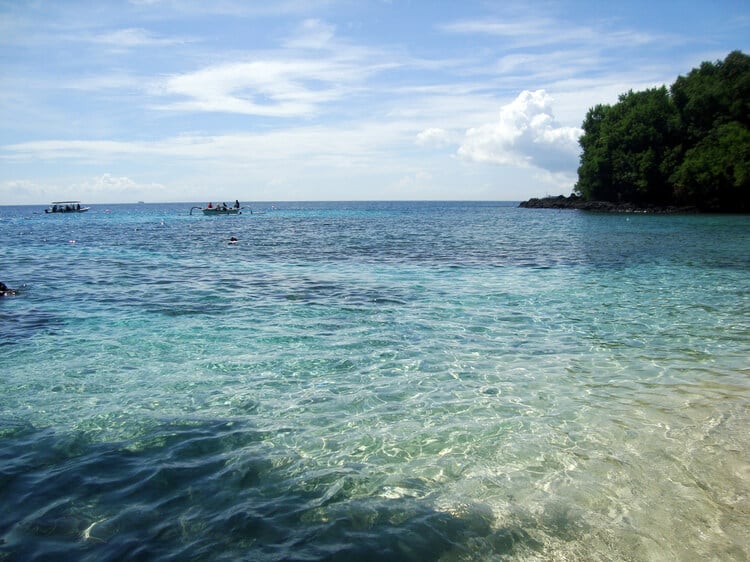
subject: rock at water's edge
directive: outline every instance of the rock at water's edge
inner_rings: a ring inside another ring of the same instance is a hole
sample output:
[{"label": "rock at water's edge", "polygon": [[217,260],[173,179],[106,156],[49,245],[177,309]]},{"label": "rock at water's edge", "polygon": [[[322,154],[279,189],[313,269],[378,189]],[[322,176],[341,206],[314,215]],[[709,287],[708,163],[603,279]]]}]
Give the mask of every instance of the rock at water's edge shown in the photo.
[{"label": "rock at water's edge", "polygon": [[688,213],[697,212],[697,208],[693,207],[660,206],[650,205],[642,206],[631,203],[615,203],[604,201],[587,201],[574,194],[567,197],[561,195],[542,198],[533,198],[520,203],[518,207],[537,209],[574,209],[578,210],[591,211],[625,213]]}]

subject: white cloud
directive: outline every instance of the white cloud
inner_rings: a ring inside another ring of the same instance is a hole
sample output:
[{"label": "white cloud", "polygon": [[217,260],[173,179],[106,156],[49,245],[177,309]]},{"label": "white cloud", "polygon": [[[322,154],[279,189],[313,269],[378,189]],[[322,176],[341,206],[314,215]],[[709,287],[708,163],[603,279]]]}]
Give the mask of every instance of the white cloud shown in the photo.
[{"label": "white cloud", "polygon": [[132,143],[113,141],[46,140],[48,141],[33,141],[2,146],[3,153],[2,158],[8,161],[23,161],[40,159],[44,160],[68,158],[87,160],[97,157],[107,157],[113,155],[139,154],[146,151],[142,143]]},{"label": "white cloud", "polygon": [[334,36],[335,27],[318,19],[308,19],[303,22],[298,31],[295,37],[286,42],[285,46],[289,48],[310,49],[322,49],[329,46]]},{"label": "white cloud", "polygon": [[551,172],[545,170],[537,169],[532,177],[542,185],[548,186],[550,190],[543,193],[546,195],[551,193],[558,194],[566,193],[571,191],[577,180],[577,174],[575,171]]},{"label": "white cloud", "polygon": [[419,170],[409,174],[401,178],[395,182],[395,186],[399,189],[412,189],[425,186],[429,186],[433,180],[432,174],[424,170]]},{"label": "white cloud", "polygon": [[549,29],[552,22],[543,18],[538,19],[529,19],[513,21],[501,21],[494,19],[481,19],[461,20],[441,25],[439,28],[446,32],[460,34],[487,34],[508,37],[528,37],[540,35]]},{"label": "white cloud", "polygon": [[417,134],[416,141],[418,145],[426,146],[443,147],[452,143],[452,137],[450,133],[444,129],[440,128],[428,128]]},{"label": "white cloud", "polygon": [[314,13],[333,4],[336,0],[281,0],[267,1],[227,0],[214,0],[210,2],[203,0],[129,0],[129,3],[135,6],[148,9],[161,7],[170,15],[176,14],[198,17],[203,16],[260,17],[299,16]]},{"label": "white cloud", "polygon": [[163,109],[234,113],[254,115],[285,117],[310,115],[316,112],[319,105],[342,98],[351,89],[343,85],[360,79],[368,72],[368,68],[336,60],[323,60],[288,59],[284,60],[261,60],[221,64],[190,73],[173,76],[164,82],[161,89],[162,94],[184,96],[189,100],[159,106]]},{"label": "white cloud", "polygon": [[0,158],[8,162],[61,161],[75,160],[98,163],[117,160],[121,161],[137,157],[151,157],[160,161],[166,157],[182,160],[218,163],[222,166],[255,163],[271,163],[275,167],[280,162],[302,162],[306,167],[315,164],[349,168],[365,161],[370,165],[379,161],[380,156],[390,148],[407,142],[405,128],[374,122],[363,122],[346,127],[309,126],[254,133],[203,136],[186,134],[155,141],[100,141],[62,140],[34,141],[0,146]]},{"label": "white cloud", "polygon": [[534,167],[555,173],[575,170],[579,153],[578,139],[582,133],[581,129],[574,127],[562,127],[556,121],[552,112],[552,98],[543,90],[523,92],[512,102],[502,107],[497,121],[467,130],[463,143],[458,150],[459,156],[471,161],[513,166]]},{"label": "white cloud", "polygon": [[0,197],[5,201],[29,202],[40,201],[44,201],[48,199],[46,190],[36,182],[28,180],[11,180],[0,183]]},{"label": "white cloud", "polygon": [[104,74],[79,78],[74,78],[68,81],[60,83],[60,87],[75,90],[90,92],[109,90],[119,91],[128,90],[140,90],[145,88],[143,78],[125,73]]},{"label": "white cloud", "polygon": [[606,22],[599,22],[596,27],[571,24],[562,25],[560,20],[547,17],[532,17],[511,20],[483,19],[460,20],[442,25],[440,29],[448,33],[477,35],[482,34],[503,37],[512,47],[527,47],[551,45],[590,45],[600,49],[610,47],[623,47],[630,48],[650,44],[659,41],[677,41],[677,38],[665,34],[655,35],[637,31],[610,29],[606,26]]},{"label": "white cloud", "polygon": [[74,180],[62,181],[58,178],[46,181],[16,180],[6,181],[0,185],[0,194],[4,199],[11,197],[17,201],[23,203],[34,204],[47,203],[53,200],[65,200],[74,199],[86,202],[106,201],[117,202],[134,202],[140,200],[162,200],[170,190],[165,186],[158,183],[140,183],[126,176],[117,176],[107,172],[97,176]]},{"label": "white cloud", "polygon": [[141,200],[158,201],[170,197],[170,191],[174,192],[174,186],[171,188],[160,183],[154,182],[143,183],[126,176],[120,176],[109,173],[104,173],[97,176],[86,178],[81,181],[71,183],[66,193],[75,194],[75,198],[90,202],[99,201],[124,202],[133,202]]},{"label": "white cloud", "polygon": [[164,188],[158,184],[141,185],[129,178],[124,176],[114,176],[108,172],[90,179],[82,183],[80,187],[91,193],[104,193],[108,194],[115,193],[130,193]]},{"label": "white cloud", "polygon": [[127,28],[97,35],[90,38],[94,42],[109,45],[114,47],[125,48],[166,45],[171,45],[184,43],[184,40],[157,36],[142,28]]}]

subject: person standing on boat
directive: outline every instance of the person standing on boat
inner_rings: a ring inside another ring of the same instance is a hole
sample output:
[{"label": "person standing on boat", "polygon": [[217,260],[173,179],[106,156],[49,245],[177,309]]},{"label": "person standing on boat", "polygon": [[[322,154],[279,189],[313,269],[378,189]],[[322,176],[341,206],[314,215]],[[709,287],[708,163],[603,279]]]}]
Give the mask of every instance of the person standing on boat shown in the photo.
[{"label": "person standing on boat", "polygon": [[210,202],[207,204],[207,208],[210,209],[213,207],[212,202]]},{"label": "person standing on boat", "polygon": [[238,200],[236,200],[234,206],[235,209],[239,209],[240,208],[240,204]]}]

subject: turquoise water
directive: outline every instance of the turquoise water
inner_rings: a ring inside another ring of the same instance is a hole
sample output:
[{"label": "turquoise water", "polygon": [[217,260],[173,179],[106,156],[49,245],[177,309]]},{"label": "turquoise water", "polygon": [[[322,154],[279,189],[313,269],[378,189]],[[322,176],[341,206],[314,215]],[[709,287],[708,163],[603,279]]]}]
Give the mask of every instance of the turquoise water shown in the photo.
[{"label": "turquoise water", "polygon": [[20,289],[19,296],[0,299],[0,544],[0,560],[479,560],[748,560],[750,544],[750,216],[647,216],[522,209],[503,203],[284,203],[262,214],[221,217],[190,216],[189,204],[96,206],[83,215],[45,216],[38,207],[0,207],[0,281]]}]

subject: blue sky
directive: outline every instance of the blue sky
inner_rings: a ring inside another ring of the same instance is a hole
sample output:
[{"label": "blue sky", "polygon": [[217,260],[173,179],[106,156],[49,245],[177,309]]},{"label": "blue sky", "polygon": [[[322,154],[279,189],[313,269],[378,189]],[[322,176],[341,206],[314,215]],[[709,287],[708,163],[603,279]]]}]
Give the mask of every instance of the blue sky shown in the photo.
[{"label": "blue sky", "polygon": [[44,204],[57,199],[79,199],[89,203],[188,201],[395,200],[514,200],[572,191],[580,152],[577,141],[587,109],[599,103],[615,103],[620,93],[668,84],[704,61],[722,60],[732,49],[750,53],[750,3],[730,0],[678,2],[510,1],[301,0],[255,1],[224,0],[38,1],[0,0],[0,204]]}]

